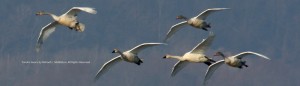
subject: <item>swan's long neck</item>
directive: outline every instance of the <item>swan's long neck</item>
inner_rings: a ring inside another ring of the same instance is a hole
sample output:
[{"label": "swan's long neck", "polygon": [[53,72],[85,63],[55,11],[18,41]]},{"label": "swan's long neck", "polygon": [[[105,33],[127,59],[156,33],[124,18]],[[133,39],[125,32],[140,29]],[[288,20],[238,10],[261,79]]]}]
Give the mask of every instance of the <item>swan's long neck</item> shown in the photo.
[{"label": "swan's long neck", "polygon": [[186,21],[188,21],[188,18],[184,16],[182,16],[182,20],[183,19]]},{"label": "swan's long neck", "polygon": [[219,55],[225,59],[227,57],[222,53]]},{"label": "swan's long neck", "polygon": [[181,61],[184,61],[184,59],[180,56],[166,55],[166,58],[170,58],[177,59]]},{"label": "swan's long neck", "polygon": [[119,49],[116,53],[120,54],[122,57],[126,57],[125,56]]},{"label": "swan's long neck", "polygon": [[55,21],[59,21],[59,17],[53,14],[49,13],[49,14]]},{"label": "swan's long neck", "polygon": [[42,15],[50,15],[55,21],[59,21],[59,17],[54,14],[47,12],[43,12]]}]

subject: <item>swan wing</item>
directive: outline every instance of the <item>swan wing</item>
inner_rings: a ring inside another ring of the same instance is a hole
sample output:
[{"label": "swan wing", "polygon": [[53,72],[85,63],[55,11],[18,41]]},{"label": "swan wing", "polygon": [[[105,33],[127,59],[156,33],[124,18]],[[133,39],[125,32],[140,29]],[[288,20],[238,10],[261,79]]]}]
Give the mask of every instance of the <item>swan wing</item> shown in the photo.
[{"label": "swan wing", "polygon": [[196,18],[204,20],[206,19],[206,17],[212,13],[216,12],[217,11],[225,10],[226,9],[230,9],[228,8],[212,8],[208,9],[202,12],[198,15],[197,14]]},{"label": "swan wing", "polygon": [[171,76],[173,77],[174,76],[188,64],[190,62],[184,61],[178,61],[174,66],[172,69]]},{"label": "swan wing", "polygon": [[199,43],[196,47],[193,48],[195,49],[192,49],[191,53],[195,53],[202,54],[209,48],[212,43],[212,41],[213,41],[215,36],[213,32],[210,32],[208,37],[205,39],[203,39],[203,41]]},{"label": "swan wing", "polygon": [[206,72],[203,84],[206,85],[207,81],[208,80],[209,80],[212,75],[217,68],[219,68],[223,63],[224,65],[224,60],[219,60],[221,61],[218,61],[209,66]]},{"label": "swan wing", "polygon": [[76,16],[77,14],[78,13],[82,11],[93,14],[96,14],[98,12],[94,9],[96,8],[86,7],[72,7],[72,8],[64,14],[69,15]]},{"label": "swan wing", "polygon": [[38,53],[40,49],[42,44],[43,44],[44,40],[46,40],[49,36],[51,34],[55,31],[56,25],[59,23],[55,21],[53,22],[52,22],[42,28],[39,34],[39,35],[36,46],[36,50]]},{"label": "swan wing", "polygon": [[172,26],[168,32],[166,38],[164,39],[164,43],[165,42],[175,33],[180,29],[182,28],[180,27],[187,25],[188,24],[187,21],[183,21],[183,22],[178,23]]},{"label": "swan wing", "polygon": [[163,44],[167,45],[164,43],[145,43],[141,44],[135,47],[128,51],[135,54],[136,54],[142,50],[147,48],[150,47]]},{"label": "swan wing", "polygon": [[241,59],[246,56],[251,55],[256,55],[265,59],[269,60],[271,59],[266,56],[255,52],[247,51],[246,52],[242,52],[238,54],[233,56],[234,57],[240,59]]},{"label": "swan wing", "polygon": [[104,73],[108,71],[109,69],[110,68],[117,63],[121,61],[122,61],[121,56],[118,56],[114,58],[105,63],[97,73],[95,79],[95,80],[99,79],[100,76]]}]

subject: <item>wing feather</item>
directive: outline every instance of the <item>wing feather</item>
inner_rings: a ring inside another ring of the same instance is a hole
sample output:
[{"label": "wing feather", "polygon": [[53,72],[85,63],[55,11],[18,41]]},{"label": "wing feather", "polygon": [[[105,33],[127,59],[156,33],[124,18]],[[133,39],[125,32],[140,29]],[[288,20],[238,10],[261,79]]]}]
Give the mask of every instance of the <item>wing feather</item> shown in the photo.
[{"label": "wing feather", "polygon": [[221,61],[218,61],[209,66],[206,72],[203,84],[206,85],[207,81],[208,80],[209,80],[212,75],[217,68],[219,68],[223,63],[224,65],[224,60],[219,60]]},{"label": "wing feather", "polygon": [[225,10],[226,9],[230,9],[228,8],[212,8],[208,9],[202,12],[198,15],[197,14],[196,18],[204,20],[206,19],[206,17],[212,13],[216,12],[217,11]]},{"label": "wing feather", "polygon": [[202,39],[204,40],[195,47],[193,48],[195,49],[192,49],[191,53],[203,54],[210,46],[212,43],[214,39],[215,35],[214,36],[213,32],[210,32],[208,37],[206,39]]},{"label": "wing feather", "polygon": [[36,46],[36,51],[39,52],[41,47],[41,46],[46,39],[55,31],[56,25],[59,24],[55,21],[53,22],[52,22],[47,25],[43,27],[39,34],[39,35]]},{"label": "wing feather", "polygon": [[182,29],[180,28],[186,25],[187,25],[187,21],[183,21],[183,22],[178,23],[172,26],[168,32],[166,38],[164,39],[164,43],[165,42],[174,34],[179,30]]},{"label": "wing feather", "polygon": [[76,14],[82,11],[93,14],[96,14],[98,12],[94,9],[96,8],[86,7],[72,7],[72,8],[64,14],[69,15],[71,15],[73,16],[78,15]]},{"label": "wing feather", "polygon": [[142,50],[146,49],[146,48],[159,45],[163,44],[167,45],[164,43],[145,43],[141,44],[135,47],[128,51],[135,54],[136,54]]},{"label": "wing feather", "polygon": [[105,63],[97,73],[95,79],[96,80],[98,80],[100,76],[109,70],[109,68],[110,68],[114,65],[121,61],[122,61],[121,56],[118,56],[114,58]]},{"label": "wing feather", "polygon": [[241,59],[246,56],[251,55],[256,55],[265,59],[269,60],[271,59],[266,56],[255,52],[249,51],[245,51],[247,52],[242,52],[238,54],[233,56],[234,57],[240,59]]},{"label": "wing feather", "polygon": [[183,61],[178,61],[174,66],[172,69],[171,76],[173,77],[174,76],[187,65],[188,65],[189,62]]}]

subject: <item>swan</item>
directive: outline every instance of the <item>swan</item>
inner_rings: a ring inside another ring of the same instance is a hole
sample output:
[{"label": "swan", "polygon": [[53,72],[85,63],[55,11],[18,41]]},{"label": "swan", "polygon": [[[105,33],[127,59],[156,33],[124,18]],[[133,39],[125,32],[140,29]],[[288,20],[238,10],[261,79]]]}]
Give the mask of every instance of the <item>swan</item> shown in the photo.
[{"label": "swan", "polygon": [[185,20],[172,26],[169,30],[165,39],[164,38],[164,42],[165,42],[182,27],[188,25],[192,26],[199,29],[204,29],[202,30],[209,31],[206,29],[211,27],[210,24],[205,21],[206,17],[210,14],[214,12],[223,10],[228,9],[230,8],[211,8],[209,9],[208,9],[202,12],[198,15],[192,18],[188,19],[187,17],[180,15],[175,18],[177,19],[181,19]]},{"label": "swan", "polygon": [[96,80],[104,73],[108,71],[110,67],[111,67],[115,64],[119,62],[124,61],[137,64],[138,65],[139,65],[144,62],[138,57],[138,52],[139,52],[144,49],[150,47],[160,45],[162,44],[167,45],[164,43],[144,43],[142,44],[141,44],[127,51],[123,52],[119,51],[121,50],[115,49],[114,49],[112,53],[116,53],[120,54],[120,55],[106,62],[97,73],[96,76],[95,80]]},{"label": "swan", "polygon": [[174,66],[172,70],[171,75],[172,77],[176,75],[179,71],[189,63],[191,62],[196,63],[205,63],[207,65],[211,65],[213,61],[214,63],[215,61],[210,58],[209,58],[204,54],[205,52],[209,47],[214,39],[215,35],[211,32],[210,32],[208,37],[207,39],[203,39],[203,41],[196,46],[190,51],[186,53],[182,56],[176,56],[168,55],[168,54],[162,58],[171,58],[180,60],[174,65]]},{"label": "swan", "polygon": [[48,12],[40,11],[36,13],[37,16],[46,15],[47,15],[51,16],[54,20],[54,21],[43,27],[40,32],[39,35],[36,46],[36,51],[39,52],[40,48],[44,41],[45,40],[49,37],[50,34],[54,32],[57,25],[62,25],[67,27],[72,30],[73,29],[74,29],[79,32],[83,32],[85,28],[85,25],[77,20],[77,13],[81,12],[82,11],[93,14],[96,14],[97,12],[94,8],[88,7],[72,7],[70,10],[63,14],[59,16],[56,15]]},{"label": "swan", "polygon": [[249,51],[245,51],[247,52],[242,52],[233,56],[226,57],[222,52],[218,52],[213,56],[219,56],[223,57],[224,60],[221,60],[216,62],[209,66],[206,72],[204,81],[204,85],[205,85],[207,81],[211,76],[215,70],[223,64],[225,63],[226,64],[232,67],[234,67],[242,69],[244,67],[242,66],[248,67],[248,65],[246,65],[246,61],[243,61],[242,58],[249,55],[255,55],[261,57],[265,59],[269,60],[271,59],[266,56],[255,52]]}]

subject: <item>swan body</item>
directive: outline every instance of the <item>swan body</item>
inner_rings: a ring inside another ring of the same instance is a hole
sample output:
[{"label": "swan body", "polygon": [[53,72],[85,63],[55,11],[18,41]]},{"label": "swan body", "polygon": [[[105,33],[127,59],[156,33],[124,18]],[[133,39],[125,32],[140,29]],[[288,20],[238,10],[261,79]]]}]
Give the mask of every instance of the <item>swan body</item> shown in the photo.
[{"label": "swan body", "polygon": [[208,9],[202,12],[198,15],[189,19],[181,15],[180,15],[175,18],[180,19],[181,19],[185,20],[172,26],[168,32],[166,38],[163,40],[166,41],[174,34],[184,26],[189,25],[195,27],[197,29],[202,29],[206,31],[209,31],[206,29],[211,27],[210,24],[205,21],[206,17],[210,14],[214,12],[223,10],[228,9],[230,8],[212,8]]},{"label": "swan body", "polygon": [[132,53],[129,51],[123,52],[123,53],[117,49],[113,49],[115,50],[111,53],[116,53],[120,54],[122,60],[132,63],[134,63],[138,65],[139,65],[143,62],[142,61],[137,55],[137,54]]},{"label": "swan body", "polygon": [[216,62],[210,58],[209,58],[204,54],[207,49],[208,49],[212,42],[215,36],[212,32],[210,32],[209,37],[206,39],[205,39],[200,43],[192,50],[191,51],[186,53],[182,56],[177,56],[167,55],[162,58],[171,58],[180,60],[174,65],[174,66],[171,73],[171,76],[175,76],[177,73],[178,72],[189,63],[191,62],[194,63],[205,63],[207,65],[211,65],[212,62]]},{"label": "swan body", "polygon": [[81,12],[82,11],[93,14],[96,14],[97,12],[94,8],[88,7],[74,7],[70,9],[70,10],[63,14],[59,16],[57,16],[54,14],[42,11],[37,12],[36,15],[40,16],[41,15],[48,15],[52,17],[54,21],[43,27],[39,34],[38,41],[37,39],[36,51],[39,52],[40,48],[44,41],[45,40],[49,37],[50,34],[54,32],[57,25],[62,25],[67,27],[72,30],[74,29],[79,32],[83,32],[85,28],[85,25],[77,20],[77,13]]},{"label": "swan body", "polygon": [[120,54],[120,55],[106,62],[100,69],[97,73],[96,76],[95,80],[97,80],[101,75],[109,70],[109,68],[113,66],[113,65],[122,61],[125,61],[130,63],[134,63],[138,65],[139,65],[144,62],[138,57],[138,53],[142,50],[146,49],[146,48],[159,45],[164,44],[166,43],[144,43],[142,44],[141,44],[135,47],[130,50],[123,52],[117,49],[114,49],[112,53],[116,53]]},{"label": "swan body", "polygon": [[216,53],[215,56],[220,56],[224,58],[224,60],[221,60],[214,63],[208,67],[205,77],[204,81],[204,85],[205,85],[207,81],[212,75],[215,70],[223,64],[226,64],[232,67],[234,67],[242,69],[244,67],[242,66],[248,67],[248,65],[246,65],[246,61],[243,61],[242,58],[247,56],[250,55],[255,55],[261,57],[265,59],[270,60],[270,58],[268,58],[268,57],[258,53],[249,51],[245,51],[247,52],[242,52],[233,56],[226,57],[223,53],[219,52]]}]

